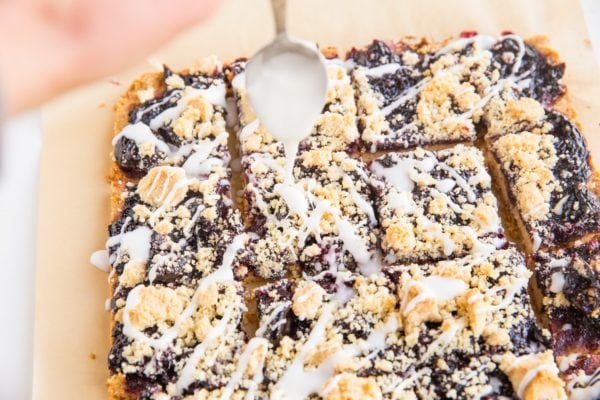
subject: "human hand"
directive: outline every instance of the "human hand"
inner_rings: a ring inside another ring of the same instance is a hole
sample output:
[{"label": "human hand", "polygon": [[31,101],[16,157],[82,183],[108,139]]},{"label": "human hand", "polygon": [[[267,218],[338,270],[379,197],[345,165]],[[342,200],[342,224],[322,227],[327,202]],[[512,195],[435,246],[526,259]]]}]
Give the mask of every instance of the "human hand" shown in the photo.
[{"label": "human hand", "polygon": [[10,115],[40,103],[71,87],[114,72],[131,64],[143,57],[183,29],[206,18],[220,0],[9,0],[0,2],[0,88],[4,103],[4,111]]}]

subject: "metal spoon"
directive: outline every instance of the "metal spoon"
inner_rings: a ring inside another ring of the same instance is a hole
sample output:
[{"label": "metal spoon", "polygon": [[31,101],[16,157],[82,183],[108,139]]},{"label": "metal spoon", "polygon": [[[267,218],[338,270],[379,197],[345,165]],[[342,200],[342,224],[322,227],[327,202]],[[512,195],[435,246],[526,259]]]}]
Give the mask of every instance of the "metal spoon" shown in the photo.
[{"label": "metal spoon", "polygon": [[271,0],[276,29],[276,37],[272,42],[263,48],[248,61],[246,68],[246,88],[250,104],[259,119],[272,136],[286,146],[286,155],[294,155],[300,141],[309,135],[316,120],[323,108],[327,89],[327,74],[322,56],[315,44],[289,37],[286,32],[285,20],[286,0]]}]

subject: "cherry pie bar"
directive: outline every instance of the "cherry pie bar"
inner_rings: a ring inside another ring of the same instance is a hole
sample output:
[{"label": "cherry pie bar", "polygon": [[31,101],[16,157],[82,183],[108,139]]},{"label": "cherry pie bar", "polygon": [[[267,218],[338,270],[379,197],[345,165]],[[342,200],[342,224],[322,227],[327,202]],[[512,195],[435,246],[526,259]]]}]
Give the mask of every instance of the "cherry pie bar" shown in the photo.
[{"label": "cherry pie bar", "polygon": [[596,239],[589,242],[576,243],[573,247],[535,253],[530,259],[536,274],[536,281],[542,296],[542,307],[554,337],[553,348],[559,360],[560,371],[572,392],[579,398],[600,398],[600,242]]},{"label": "cherry pie bar", "polygon": [[115,105],[111,182],[112,219],[109,229],[111,340],[108,387],[110,400],[274,399],[374,400],[385,399],[600,399],[599,251],[600,229],[599,178],[562,82],[565,66],[542,38],[524,40],[510,32],[494,38],[467,32],[454,39],[437,42],[409,37],[396,42],[378,41],[349,51],[345,57],[333,49],[323,49],[329,79],[326,103],[309,137],[302,141],[293,162],[288,164],[282,145],[268,133],[252,111],[245,89],[245,59],[224,66],[214,58],[205,59],[197,68],[178,72],[169,69],[140,76]]},{"label": "cherry pie bar", "polygon": [[585,140],[575,123],[558,111],[545,109],[540,103],[529,97],[516,98],[513,89],[492,100],[487,115],[490,127],[486,138],[489,143],[488,149],[500,186],[508,201],[514,204],[513,213],[521,228],[526,249],[535,251],[540,247],[552,247],[567,244],[577,239],[593,236],[600,232],[600,175],[594,172]]}]

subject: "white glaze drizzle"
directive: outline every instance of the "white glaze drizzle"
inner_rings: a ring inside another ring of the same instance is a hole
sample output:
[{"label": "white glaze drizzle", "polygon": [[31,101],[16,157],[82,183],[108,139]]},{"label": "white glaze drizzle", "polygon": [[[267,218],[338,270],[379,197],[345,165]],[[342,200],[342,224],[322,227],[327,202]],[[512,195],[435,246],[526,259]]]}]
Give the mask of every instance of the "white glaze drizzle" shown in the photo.
[{"label": "white glaze drizzle", "polygon": [[564,205],[569,198],[569,195],[565,195],[556,203],[552,210],[553,213],[558,215],[562,215]]},{"label": "white glaze drizzle", "polygon": [[542,240],[540,236],[536,231],[532,236],[532,249],[534,252],[536,251],[540,248]]},{"label": "white glaze drizzle", "polygon": [[438,336],[434,341],[430,343],[426,351],[423,356],[423,359],[429,359],[440,348],[447,346],[450,342],[456,335],[456,334],[466,326],[465,318],[459,318],[457,319],[451,320],[451,324],[449,328]]},{"label": "white glaze drizzle", "polygon": [[[150,191],[153,192],[157,184],[162,181],[162,186],[160,198],[163,199],[162,204],[153,211],[148,218],[148,222],[152,225],[156,224],[158,220],[168,208],[172,206],[173,200],[179,191],[194,182],[195,178],[185,178],[177,181],[172,185],[168,193],[166,191],[170,185],[169,178],[165,179],[161,174],[156,174],[151,185]],[[174,173],[167,169],[168,174]]]},{"label": "white glaze drizzle", "polygon": [[[109,238],[107,242],[107,248],[118,244],[119,248],[116,252],[109,260],[111,264],[121,257],[124,251],[126,250],[130,261],[134,261],[146,263],[148,260],[150,252],[150,239],[152,234],[152,230],[144,226],[140,226],[129,232],[122,232],[117,236]],[[125,229],[126,224],[124,224],[122,229]]]},{"label": "white glaze drizzle", "polygon": [[391,63],[387,64],[384,64],[374,67],[367,69],[365,72],[366,75],[373,78],[380,78],[387,74],[392,74],[402,69],[408,68],[398,63]]},{"label": "white glaze drizzle", "polygon": [[170,149],[166,143],[153,134],[151,129],[143,123],[139,122],[134,124],[130,124],[126,126],[113,138],[112,143],[113,147],[118,142],[120,138],[124,137],[133,141],[139,146],[143,143],[151,143],[155,145],[156,149],[165,153],[169,153]]},{"label": "white glaze drizzle", "polygon": [[[182,90],[175,91],[169,96],[154,104],[143,111],[142,115],[170,101],[171,97],[176,94],[180,94],[181,98],[171,107],[165,110],[151,120],[148,125],[141,122],[126,125],[112,140],[112,146],[116,145],[120,138],[124,137],[134,141],[139,148],[142,144],[149,143],[154,145],[157,150],[165,153],[168,159],[177,162],[189,154],[193,150],[204,153],[207,148],[209,152],[221,143],[226,142],[228,136],[227,132],[223,132],[214,139],[206,139],[192,143],[184,144],[177,149],[173,149],[151,131],[169,123],[181,114],[187,106],[189,100],[200,97],[211,104],[226,108],[226,101],[225,97],[226,91],[225,83],[218,83],[214,83],[209,87],[205,89],[199,89],[188,87]],[[200,161],[201,156],[197,156],[193,155],[195,161]]]},{"label": "white glaze drizzle", "polygon": [[582,371],[570,378],[567,382],[567,390],[570,400],[586,400],[600,398],[600,368],[590,375],[586,374]]},{"label": "white glaze drizzle", "polygon": [[[300,227],[284,226],[284,222],[273,214],[264,200],[259,190],[255,187],[256,179],[253,174],[249,174],[249,182],[246,189],[254,194],[254,205],[266,216],[268,221],[285,229],[285,234],[278,238],[279,244],[294,251],[293,241],[297,239],[299,247],[303,247],[307,238],[311,234],[315,235],[318,243],[322,241],[320,224],[323,214],[328,213],[334,218],[338,233],[344,248],[355,258],[361,269],[367,276],[379,270],[378,264],[369,250],[367,241],[357,233],[357,226],[340,215],[340,210],[333,206],[328,200],[319,198],[312,193],[317,184],[316,179],[306,179],[301,182],[296,182],[287,175],[283,183],[276,184],[273,190],[286,204],[291,212],[297,214],[300,218]],[[365,213],[372,226],[375,222],[375,214],[372,207],[354,187],[352,178],[338,167],[338,171],[342,179],[341,185],[347,187],[348,192],[358,208]],[[271,158],[264,155],[253,154],[253,157],[278,174],[284,174],[284,168]]]},{"label": "white glaze drizzle", "polygon": [[410,385],[422,376],[426,374],[432,372],[425,368],[418,371],[411,373],[407,377],[403,379],[399,379],[395,382],[390,385],[383,390],[384,393],[388,393],[393,392],[393,398],[400,397],[401,392]]},{"label": "white glaze drizzle", "polygon": [[205,89],[188,88],[181,92],[181,97],[174,106],[163,111],[152,119],[150,122],[150,128],[154,130],[170,122],[180,115],[187,106],[189,100],[200,97],[212,104],[220,106],[224,109],[226,108],[226,88],[224,83],[213,83],[211,86]]},{"label": "white glaze drizzle", "polygon": [[[411,280],[408,284],[403,287],[401,297],[401,309],[404,315],[410,313],[418,303],[428,299],[434,299],[438,302],[443,302],[448,301],[460,295],[466,291],[469,286],[461,280],[455,278],[436,275],[431,275],[426,277],[422,281]],[[421,288],[421,293],[408,301],[408,294],[411,288],[417,286]]]},{"label": "white glaze drizzle", "polygon": [[565,278],[563,273],[559,271],[558,271],[551,274],[551,280],[550,291],[554,293],[558,293],[562,291],[565,283]]},{"label": "white glaze drizzle", "polygon": [[482,307],[480,307],[477,311],[478,314],[483,313],[492,312],[503,309],[512,303],[516,295],[526,288],[528,284],[528,277],[527,273],[525,276],[519,277],[515,277],[508,287],[501,286],[488,291],[488,295],[491,297],[496,293],[504,290],[506,291],[505,295],[499,303],[495,305],[489,305]]},{"label": "white glaze drizzle", "polygon": [[211,168],[213,165],[224,166],[225,160],[217,158],[209,158],[209,156],[213,151],[216,148],[222,143],[227,142],[228,132],[221,132],[214,140],[206,139],[198,142],[193,145],[194,152],[185,162],[182,167],[186,172],[186,176],[199,177],[207,175],[211,172]]},{"label": "white glaze drizzle", "polygon": [[228,383],[223,390],[221,396],[221,400],[225,400],[230,399],[236,387],[240,384],[251,357],[254,352],[258,351],[262,351],[262,354],[255,366],[255,369],[251,372],[253,376],[250,385],[244,398],[246,400],[254,399],[254,394],[257,386],[263,379],[262,370],[266,356],[266,352],[269,346],[269,343],[266,339],[258,337],[253,337],[248,343],[244,351],[239,358],[238,366],[232,375]]},{"label": "white glaze drizzle", "polygon": [[196,345],[192,353],[187,360],[176,382],[176,394],[179,395],[194,381],[194,371],[195,373],[199,361],[212,344],[216,342],[222,337],[231,321],[233,312],[230,306],[225,311],[222,317],[207,333],[203,341]]},{"label": "white glaze drizzle", "polygon": [[529,385],[538,374],[543,371],[548,371],[558,373],[557,367],[554,364],[550,365],[546,364],[542,364],[530,370],[524,375],[519,384],[517,390],[518,397],[523,399],[525,391]]},{"label": "white glaze drizzle", "polygon": [[[424,155],[422,159],[403,157],[397,154],[390,154],[394,165],[390,167],[385,167],[379,162],[374,162],[371,166],[371,170],[376,176],[385,178],[391,185],[391,189],[389,193],[388,206],[394,208],[398,212],[413,214],[420,210],[412,199],[411,193],[416,183],[422,175],[428,173],[437,167],[448,173],[454,179],[435,180],[435,187],[428,187],[432,196],[440,196],[448,207],[460,216],[465,216],[476,222],[480,222],[478,218],[471,212],[451,201],[446,194],[455,184],[466,192],[468,200],[473,203],[476,199],[476,195],[471,185],[471,179],[467,180],[460,175],[457,171],[445,162],[438,159],[433,152],[424,151]],[[484,229],[480,229],[476,233],[470,225],[460,227],[472,242],[471,254],[488,254],[497,249],[495,245],[486,243],[479,239],[478,235],[497,232],[501,230],[500,219],[497,218]],[[444,255],[448,256],[452,254],[455,248],[455,244],[450,235],[441,231],[439,225],[430,220],[425,214],[418,214],[418,223],[434,237],[442,243]],[[489,180],[489,176],[483,169],[476,174],[475,184]],[[381,183],[375,180],[373,184],[381,187]]]},{"label": "white glaze drizzle", "polygon": [[[317,370],[306,372],[304,369],[304,363],[306,358],[309,354],[325,337],[326,328],[333,316],[333,312],[337,306],[334,302],[325,305],[322,309],[321,314],[303,346],[297,355],[274,386],[272,392],[271,399],[283,399],[285,393],[288,400],[299,399],[303,399],[308,395],[317,391],[322,385],[323,378],[318,379],[319,369],[325,366],[322,364]],[[327,373],[325,380],[332,374]],[[314,379],[306,379],[307,376]]]},{"label": "white glaze drizzle", "polygon": [[[547,363],[543,364],[538,364],[535,368],[529,369],[521,379],[516,390],[517,394],[519,398],[523,398],[526,390],[529,385],[538,374],[543,371],[549,371],[555,374],[559,373],[558,367],[553,363],[550,364]],[[525,363],[528,363],[532,358],[537,357],[537,354],[527,354],[529,355],[520,356],[512,363],[508,369],[509,371],[520,366]]]}]

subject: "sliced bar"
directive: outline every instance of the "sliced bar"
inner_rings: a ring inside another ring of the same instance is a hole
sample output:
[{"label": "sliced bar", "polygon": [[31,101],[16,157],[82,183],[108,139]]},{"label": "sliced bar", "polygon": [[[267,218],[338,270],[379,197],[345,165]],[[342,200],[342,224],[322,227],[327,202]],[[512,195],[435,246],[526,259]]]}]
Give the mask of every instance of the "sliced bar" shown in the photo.
[{"label": "sliced bar", "polygon": [[346,279],[341,276],[360,271],[366,272],[376,266],[375,259],[376,238],[375,234],[376,220],[370,200],[371,191],[364,163],[351,157],[344,152],[332,152],[328,150],[311,150],[298,155],[292,177],[288,177],[285,165],[285,157],[277,157],[264,153],[257,153],[245,156],[242,161],[244,171],[248,183],[245,189],[245,197],[247,204],[249,230],[254,233],[251,246],[256,259],[255,274],[265,278],[283,277],[290,265],[300,263],[304,271],[312,276],[319,275],[324,279]]},{"label": "sliced bar", "polygon": [[567,383],[567,388],[573,399],[594,399],[600,397],[600,243],[597,239],[589,242],[576,243],[574,247],[557,250],[536,252],[531,258],[532,265],[535,269],[537,287],[540,288],[542,308],[549,325],[553,338],[554,351],[557,357],[562,375]]},{"label": "sliced bar", "polygon": [[378,220],[381,228],[381,246],[387,263],[426,262],[459,257],[472,253],[476,254],[503,247],[506,243],[498,213],[496,200],[491,191],[491,179],[485,167],[482,153],[475,147],[459,145],[452,148],[435,152],[427,151],[420,148],[407,153],[389,153],[371,162],[370,167]]},{"label": "sliced bar", "polygon": [[486,119],[489,126],[487,137],[490,162],[494,176],[501,185],[505,199],[512,207],[526,250],[530,252],[542,247],[551,247],[564,245],[577,239],[586,238],[600,233],[600,180],[592,165],[590,154],[583,136],[575,123],[556,111],[546,110],[534,99],[515,96],[515,91],[509,87],[493,99],[486,110]]}]

